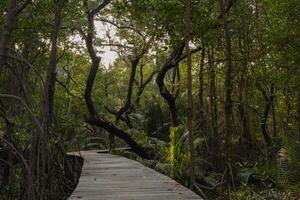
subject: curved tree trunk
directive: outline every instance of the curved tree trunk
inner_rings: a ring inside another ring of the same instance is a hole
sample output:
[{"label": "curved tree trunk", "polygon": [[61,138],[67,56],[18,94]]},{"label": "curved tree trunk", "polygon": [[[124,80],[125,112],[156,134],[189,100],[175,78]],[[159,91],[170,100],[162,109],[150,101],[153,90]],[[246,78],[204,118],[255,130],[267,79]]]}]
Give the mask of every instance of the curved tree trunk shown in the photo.
[{"label": "curved tree trunk", "polygon": [[173,126],[177,126],[179,125],[179,121],[177,113],[177,109],[175,99],[174,97],[167,88],[164,82],[165,77],[168,71],[174,67],[175,67],[181,57],[185,44],[184,42],[181,42],[173,51],[169,58],[165,64],[160,70],[158,73],[156,80],[156,82],[159,88],[160,92],[160,93],[162,96],[166,101],[167,102],[170,109],[171,118],[172,124]]},{"label": "curved tree trunk", "polygon": [[272,84],[271,89],[271,93],[269,97],[267,93],[267,92],[259,82],[257,82],[256,85],[258,89],[259,89],[262,94],[263,97],[265,101],[265,108],[263,113],[262,114],[260,121],[260,125],[265,144],[266,143],[267,146],[271,146],[272,144],[272,140],[268,132],[267,123],[269,115],[269,112],[271,108],[273,102],[274,96],[274,84]]},{"label": "curved tree trunk", "polygon": [[269,146],[273,145],[272,144],[272,141],[269,135],[267,126],[267,122],[269,114],[269,110],[270,110],[272,104],[272,100],[273,98],[270,99],[270,100],[266,102],[266,104],[265,109],[261,118],[261,122],[260,123],[262,133],[265,143]]},{"label": "curved tree trunk", "polygon": [[120,117],[126,112],[130,109],[132,103],[131,100],[133,90],[133,86],[135,78],[135,77],[137,66],[139,63],[141,56],[140,56],[136,58],[131,60],[131,70],[130,79],[128,84],[128,88],[126,100],[125,104],[119,110],[116,115],[116,121],[119,121]]},{"label": "curved tree trunk", "polygon": [[143,73],[142,69],[143,69],[141,65],[140,71],[140,75],[141,79],[139,87],[137,93],[135,101],[135,103],[139,104],[141,97],[141,96],[143,93],[146,87],[152,80],[156,73],[157,75],[158,71],[153,71],[145,81],[143,79]]}]

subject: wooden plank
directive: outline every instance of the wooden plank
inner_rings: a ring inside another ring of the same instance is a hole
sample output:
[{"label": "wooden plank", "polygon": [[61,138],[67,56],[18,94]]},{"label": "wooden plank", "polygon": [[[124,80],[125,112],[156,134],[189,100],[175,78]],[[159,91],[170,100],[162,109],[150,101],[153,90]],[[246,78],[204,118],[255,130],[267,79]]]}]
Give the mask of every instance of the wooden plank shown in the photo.
[{"label": "wooden plank", "polygon": [[[113,151],[125,151],[126,150],[127,151],[132,149],[129,147],[121,147],[119,148],[114,148]],[[109,149],[103,149],[101,150],[97,150],[98,153],[109,153]]]},{"label": "wooden plank", "polygon": [[85,160],[78,186],[73,193],[68,199],[71,200],[145,200],[201,200],[201,198],[190,190],[168,177],[135,161],[119,156],[110,154],[98,153],[99,151],[94,150],[92,151],[83,151],[79,153],[73,153],[71,154],[81,155]]}]

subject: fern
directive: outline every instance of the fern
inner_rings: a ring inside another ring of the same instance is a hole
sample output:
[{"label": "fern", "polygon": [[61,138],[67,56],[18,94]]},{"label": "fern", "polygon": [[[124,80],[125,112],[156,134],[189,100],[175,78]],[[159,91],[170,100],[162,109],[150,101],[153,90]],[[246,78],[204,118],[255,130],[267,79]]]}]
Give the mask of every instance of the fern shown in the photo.
[{"label": "fern", "polygon": [[300,182],[300,145],[299,141],[298,136],[295,132],[289,132],[287,136],[284,139],[284,148],[282,158],[281,166],[281,170],[284,171],[289,181],[295,184]]}]

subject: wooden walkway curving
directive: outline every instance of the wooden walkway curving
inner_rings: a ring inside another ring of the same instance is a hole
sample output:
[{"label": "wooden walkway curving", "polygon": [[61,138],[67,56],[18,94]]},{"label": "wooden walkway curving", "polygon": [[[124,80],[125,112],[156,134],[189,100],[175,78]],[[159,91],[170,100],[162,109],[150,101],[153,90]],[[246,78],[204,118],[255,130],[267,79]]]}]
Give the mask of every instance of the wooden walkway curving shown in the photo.
[{"label": "wooden walkway curving", "polygon": [[161,174],[154,170],[144,166],[140,163],[120,156],[102,153],[98,153],[95,151],[85,151],[80,153],[84,160],[84,164],[79,182],[77,187],[73,193],[69,198],[69,200],[142,200],[201,200],[201,198],[190,190],[181,185],[167,176]]}]

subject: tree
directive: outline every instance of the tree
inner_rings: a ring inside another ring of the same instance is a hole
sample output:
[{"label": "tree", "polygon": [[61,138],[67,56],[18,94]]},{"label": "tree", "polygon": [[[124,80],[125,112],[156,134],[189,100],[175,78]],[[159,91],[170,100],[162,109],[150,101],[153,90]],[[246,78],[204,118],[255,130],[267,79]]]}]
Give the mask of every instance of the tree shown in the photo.
[{"label": "tree", "polygon": [[189,134],[189,138],[190,160],[189,166],[190,179],[190,186],[192,189],[195,185],[195,171],[194,156],[195,158],[194,147],[193,126],[193,109],[192,80],[192,60],[190,48],[191,34],[191,26],[192,8],[192,4],[191,0],[186,0],[185,6],[186,8],[186,14],[185,18],[186,22],[185,45],[187,57],[187,91],[188,95],[187,96],[187,103],[188,101],[187,108],[187,125]]},{"label": "tree", "polygon": [[155,155],[151,152],[138,144],[134,141],[130,135],[118,127],[109,122],[103,118],[99,116],[94,105],[93,100],[91,96],[94,83],[97,72],[99,67],[100,61],[100,57],[96,54],[93,43],[94,39],[94,19],[95,15],[108,5],[110,2],[110,0],[105,0],[95,8],[91,10],[89,7],[87,0],[83,1],[87,14],[88,26],[87,34],[83,33],[83,31],[80,31],[82,35],[85,40],[86,46],[92,62],[90,70],[86,84],[85,95],[84,95],[90,116],[86,116],[86,122],[92,125],[102,127],[110,133],[122,139],[131,147],[134,152],[143,158],[150,159]]}]

